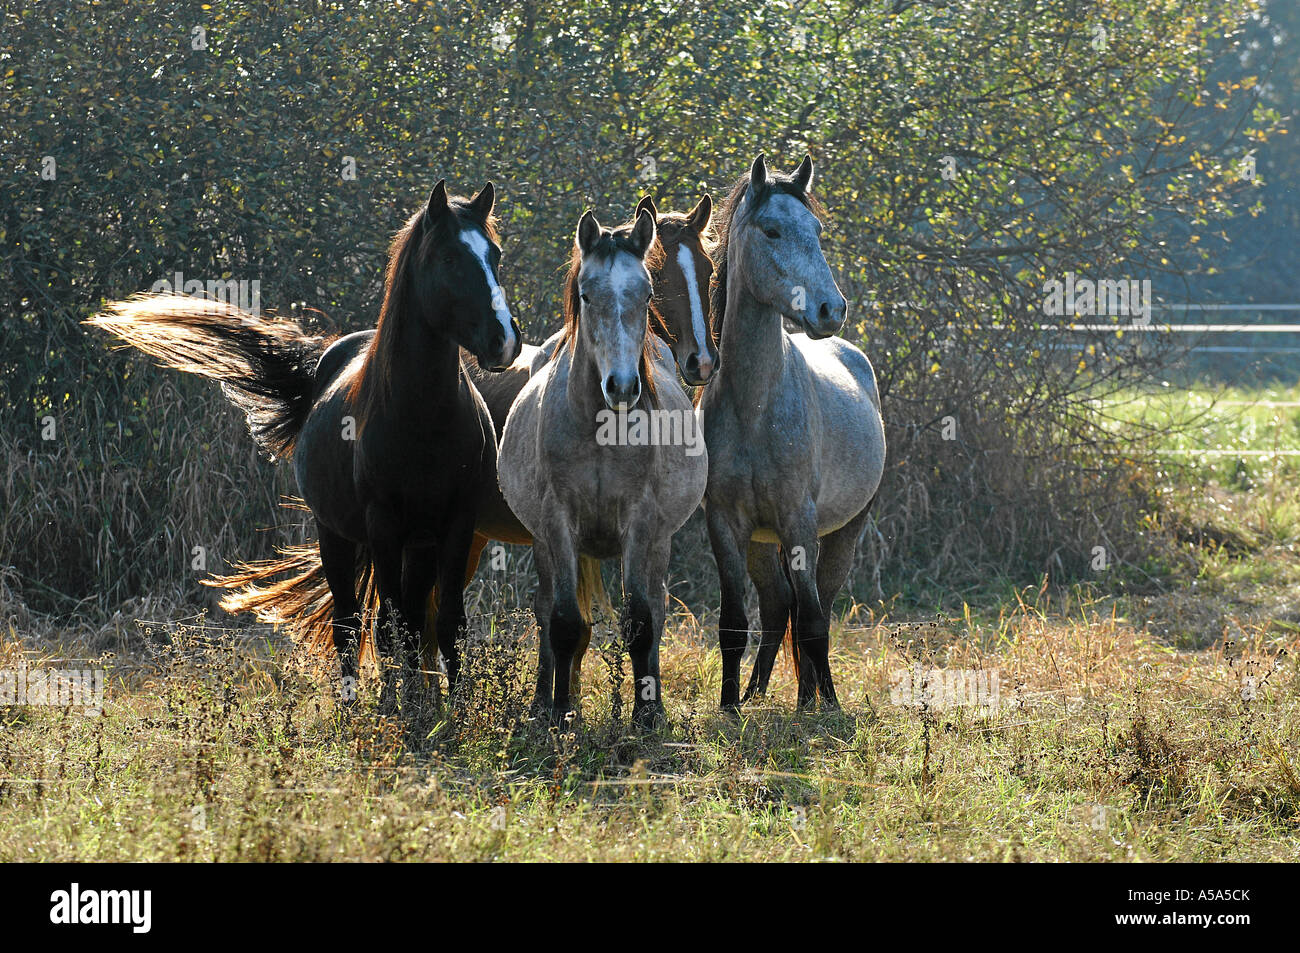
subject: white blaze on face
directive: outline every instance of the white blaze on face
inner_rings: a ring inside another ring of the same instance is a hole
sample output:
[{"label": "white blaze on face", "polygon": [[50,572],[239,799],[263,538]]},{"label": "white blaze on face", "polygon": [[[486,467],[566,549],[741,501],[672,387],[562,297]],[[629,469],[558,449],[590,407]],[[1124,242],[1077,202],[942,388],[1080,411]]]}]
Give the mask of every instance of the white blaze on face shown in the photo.
[{"label": "white blaze on face", "polygon": [[700,298],[693,254],[687,244],[683,243],[678,245],[677,260],[685,278],[692,319],[692,327],[698,355],[704,359],[708,354],[708,346],[706,325],[702,303]]},{"label": "white blaze on face", "polygon": [[471,228],[460,231],[460,239],[475,256],[483,270],[489,291],[494,312],[502,328],[504,336],[503,355],[513,355],[517,345],[512,326],[512,316],[507,305],[504,291],[496,280],[488,258],[489,244],[486,238],[480,231]]}]

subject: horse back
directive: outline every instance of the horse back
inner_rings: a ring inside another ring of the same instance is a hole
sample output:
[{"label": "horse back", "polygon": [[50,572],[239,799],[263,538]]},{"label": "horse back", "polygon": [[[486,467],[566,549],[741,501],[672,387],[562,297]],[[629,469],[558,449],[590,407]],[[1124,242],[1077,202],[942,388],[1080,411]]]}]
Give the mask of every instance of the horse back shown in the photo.
[{"label": "horse back", "polygon": [[[540,349],[530,345],[524,345],[519,356],[510,367],[498,372],[484,371],[472,354],[462,349],[462,362],[470,380],[477,389],[489,411],[499,446],[502,440],[506,421],[514,404],[530,378],[532,362]],[[493,458],[491,471],[482,481],[477,522],[479,532],[491,538],[513,543],[526,544],[531,543],[531,535],[509,506],[502,494],[496,470],[497,459]]]},{"label": "horse back", "polygon": [[376,329],[367,329],[342,336],[335,340],[322,354],[318,361],[315,373],[316,393],[318,397],[353,360],[364,353],[376,333]]},{"label": "horse back", "polygon": [[540,349],[536,346],[524,344],[519,355],[511,366],[501,371],[487,371],[482,369],[473,355],[463,348],[461,352],[462,362],[472,382],[483,398],[489,410],[498,439],[502,436],[507,417],[514,402],[531,376],[533,362]]}]

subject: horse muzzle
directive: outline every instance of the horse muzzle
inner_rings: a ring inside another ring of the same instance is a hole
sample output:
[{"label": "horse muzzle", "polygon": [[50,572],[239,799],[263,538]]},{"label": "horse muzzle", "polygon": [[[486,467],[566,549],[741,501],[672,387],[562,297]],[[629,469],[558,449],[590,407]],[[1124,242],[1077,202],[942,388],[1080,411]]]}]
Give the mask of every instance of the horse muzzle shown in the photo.
[{"label": "horse muzzle", "polygon": [[836,302],[823,302],[812,317],[801,316],[800,321],[808,337],[814,340],[820,340],[835,335],[842,329],[847,313],[847,304],[842,297]]},{"label": "horse muzzle", "polygon": [[633,376],[622,378],[614,374],[609,374],[602,383],[601,389],[606,405],[610,410],[626,412],[634,408],[639,400],[641,393],[641,385],[639,376]]},{"label": "horse muzzle", "polygon": [[511,321],[511,332],[508,337],[499,331],[495,337],[492,346],[480,361],[480,365],[490,371],[497,372],[504,370],[511,366],[521,353],[523,344],[517,324]]},{"label": "horse muzzle", "polygon": [[718,356],[708,355],[701,356],[697,351],[687,357],[681,369],[683,379],[692,386],[701,386],[709,382],[716,372],[720,362]]}]

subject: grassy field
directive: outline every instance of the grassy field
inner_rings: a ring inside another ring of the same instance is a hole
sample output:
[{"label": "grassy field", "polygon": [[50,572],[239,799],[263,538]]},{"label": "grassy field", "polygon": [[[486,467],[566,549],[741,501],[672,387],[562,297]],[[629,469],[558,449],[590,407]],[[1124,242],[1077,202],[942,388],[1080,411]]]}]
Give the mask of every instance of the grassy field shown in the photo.
[{"label": "grassy field", "polygon": [[[587,655],[581,722],[551,730],[527,718],[534,641],[529,616],[515,609],[476,617],[466,694],[414,721],[380,717],[366,688],[352,713],[340,713],[328,675],[265,628],[205,620],[142,626],[123,619],[77,629],[45,627],[4,604],[10,624],[0,668],[64,665],[55,658],[100,653],[111,676],[102,717],[48,707],[0,708],[0,860],[1295,860],[1300,854],[1300,557],[1299,457],[1170,454],[1161,481],[1190,556],[1152,584],[1120,591],[1103,579],[1065,589],[992,583],[974,604],[938,591],[928,605],[841,606],[832,637],[843,714],[795,714],[790,666],[779,661],[771,698],[735,719],[718,714],[719,662],[711,621],[678,611],[662,650],[669,730],[646,736],[629,726],[630,673],[609,638]],[[1111,408],[1120,427],[1145,422],[1168,433],[1167,450],[1300,448],[1300,407],[1265,406],[1299,400],[1297,392],[1233,391],[1212,408],[1196,393],[1149,394]],[[188,611],[160,600],[145,615],[172,620]],[[952,691],[957,672],[980,684],[979,697]]]}]

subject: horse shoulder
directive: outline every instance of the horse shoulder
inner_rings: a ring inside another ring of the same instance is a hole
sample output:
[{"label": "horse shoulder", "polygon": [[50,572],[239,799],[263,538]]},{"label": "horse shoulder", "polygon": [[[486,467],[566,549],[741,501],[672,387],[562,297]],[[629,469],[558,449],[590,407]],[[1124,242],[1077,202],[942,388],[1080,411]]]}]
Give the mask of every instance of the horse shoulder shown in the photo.
[{"label": "horse shoulder", "polygon": [[465,366],[471,380],[486,404],[497,436],[501,436],[510,411],[530,378],[530,369],[521,356],[509,367],[497,372],[482,371],[477,365],[466,362]]},{"label": "horse shoulder", "polygon": [[796,340],[796,347],[810,370],[816,396],[819,442],[817,506],[820,520],[825,516],[831,529],[842,518],[846,520],[861,510],[877,489],[883,472],[885,456],[885,438],[875,374],[866,355],[851,343],[837,337],[820,341]]}]

